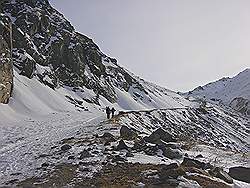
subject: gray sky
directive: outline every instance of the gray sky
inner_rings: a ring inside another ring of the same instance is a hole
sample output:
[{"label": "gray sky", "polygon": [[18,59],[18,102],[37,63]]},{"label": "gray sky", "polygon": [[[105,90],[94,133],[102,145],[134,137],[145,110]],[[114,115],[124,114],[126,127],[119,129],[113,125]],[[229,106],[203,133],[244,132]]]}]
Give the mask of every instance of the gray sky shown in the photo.
[{"label": "gray sky", "polygon": [[177,91],[186,91],[215,80],[225,76],[233,76],[239,72],[250,66],[250,0],[50,0],[51,4],[67,18],[77,30],[93,39],[101,49],[106,54],[117,59],[118,63],[146,80],[151,81],[167,88]]}]

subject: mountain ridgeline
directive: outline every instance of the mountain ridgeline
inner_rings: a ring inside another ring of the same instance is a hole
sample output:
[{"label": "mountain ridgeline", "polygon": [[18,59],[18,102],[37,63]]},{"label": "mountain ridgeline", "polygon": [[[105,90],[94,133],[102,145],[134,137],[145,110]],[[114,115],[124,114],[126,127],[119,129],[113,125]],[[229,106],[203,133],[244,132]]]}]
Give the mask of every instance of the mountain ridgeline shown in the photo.
[{"label": "mountain ridgeline", "polygon": [[[168,98],[171,92],[170,100],[176,103],[185,100],[173,92],[146,82],[132,74],[117,64],[117,60],[104,54],[92,40],[86,36],[75,31],[74,27],[64,17],[64,16],[52,7],[47,0],[5,0],[1,2],[1,13],[10,18],[13,25],[13,59],[14,69],[18,74],[31,78],[36,78],[42,83],[53,89],[64,87],[70,88],[73,92],[82,93],[87,90],[93,93],[81,98],[85,101],[99,105],[100,96],[105,98],[108,102],[113,103],[118,102],[118,97],[119,93],[123,95],[129,92],[129,96],[141,106],[141,104],[150,104],[145,107],[162,107],[167,104],[166,100],[162,99],[162,95]],[[155,98],[155,96],[161,98],[161,106]],[[73,102],[72,97],[67,97]]]},{"label": "mountain ridgeline", "polygon": [[246,69],[235,76],[231,78],[227,77],[228,78],[223,78],[217,81],[209,83],[204,86],[200,86],[192,91],[186,93],[187,96],[191,96],[197,98],[203,99],[210,102],[215,103],[226,105],[231,107],[242,114],[249,116],[250,116],[250,69],[248,68]]}]

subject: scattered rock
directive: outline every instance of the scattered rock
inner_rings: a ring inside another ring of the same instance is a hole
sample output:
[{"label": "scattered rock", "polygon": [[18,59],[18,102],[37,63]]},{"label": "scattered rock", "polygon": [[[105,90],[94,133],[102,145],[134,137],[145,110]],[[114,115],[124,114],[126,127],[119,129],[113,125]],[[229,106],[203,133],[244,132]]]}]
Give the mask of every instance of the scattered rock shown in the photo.
[{"label": "scattered rock", "polygon": [[44,158],[50,156],[49,154],[41,154],[37,157],[40,158]]},{"label": "scattered rock", "polygon": [[57,146],[52,146],[51,149],[53,149],[57,148]]},{"label": "scattered rock", "polygon": [[63,144],[69,143],[70,141],[74,139],[74,137],[68,137],[70,138],[66,138],[61,141]]},{"label": "scattered rock", "polygon": [[20,172],[15,172],[17,173],[12,173],[9,175],[13,176],[17,176],[23,174]]},{"label": "scattered rock", "polygon": [[168,147],[174,149],[181,149],[181,148],[178,144],[172,143],[165,143],[163,140],[162,143],[166,146],[164,147]]},{"label": "scattered rock", "polygon": [[75,158],[75,156],[70,156],[69,155],[68,160],[74,160]]},{"label": "scattered rock", "polygon": [[127,149],[126,150],[129,148],[125,143],[123,140],[120,140],[118,145],[116,149],[119,150]]},{"label": "scattered rock", "polygon": [[46,163],[41,164],[41,167],[45,168],[49,166],[49,163],[44,162]]},{"label": "scattered rock", "polygon": [[64,151],[66,151],[72,148],[70,145],[66,144],[62,146],[61,145],[61,150]]},{"label": "scattered rock", "polygon": [[197,168],[204,169],[212,168],[212,165],[208,163],[201,162],[197,160],[185,157],[184,158],[184,159],[182,163],[180,164],[183,166],[189,167],[193,167]]},{"label": "scattered rock", "polygon": [[135,131],[131,129],[126,126],[122,126],[120,130],[120,136],[124,139],[130,140],[135,138],[136,136],[137,138],[137,133]]},{"label": "scattered rock", "polygon": [[135,141],[135,143],[133,147],[131,148],[134,150],[135,150],[139,152],[145,150],[147,147],[146,143],[144,139],[139,140],[141,141]]},{"label": "scattered rock", "polygon": [[13,179],[9,181],[5,184],[14,184],[18,182],[20,180],[18,179]]},{"label": "scattered rock", "polygon": [[211,175],[207,172],[205,170],[193,167],[186,167],[182,166],[182,167],[185,171],[186,172],[200,174],[207,176],[209,176]]},{"label": "scattered rock", "polygon": [[119,155],[116,155],[112,157],[112,162],[124,162],[127,160]]},{"label": "scattered rock", "polygon": [[85,158],[92,157],[92,156],[89,151],[85,150],[84,149],[81,153],[80,151],[80,155],[79,159],[84,159]]},{"label": "scattered rock", "polygon": [[144,149],[145,154],[153,156],[154,155],[156,155],[158,150],[159,150],[157,146],[146,146],[148,147]]},{"label": "scattered rock", "polygon": [[145,137],[145,139],[147,142],[154,143],[158,144],[160,141],[161,140],[165,141],[166,142],[174,142],[176,141],[171,134],[161,128],[159,128],[153,132],[149,137]]},{"label": "scattered rock", "polygon": [[250,168],[244,167],[240,167],[241,166],[237,167],[233,167],[229,169],[229,175],[233,178],[237,180],[243,181],[249,183],[250,183]]},{"label": "scattered rock", "polygon": [[79,169],[80,171],[85,172],[89,172],[91,170],[89,168],[82,166],[80,166]]},{"label": "scattered rock", "polygon": [[176,164],[178,163],[172,163],[172,164],[164,166],[161,170],[160,168],[159,174],[159,178],[162,180],[165,180],[162,182],[164,182],[168,179],[177,179],[179,175],[180,176],[181,176],[185,175],[185,171]]},{"label": "scattered rock", "polygon": [[109,146],[110,144],[110,142],[106,141],[104,144],[104,146]]},{"label": "scattered rock", "polygon": [[114,135],[110,134],[112,133],[105,132],[101,137],[102,138],[105,140],[105,143],[108,143],[116,141]]},{"label": "scattered rock", "polygon": [[[112,133],[106,132],[100,137],[103,138],[114,138],[114,135],[110,134]],[[97,134],[97,136],[98,136],[98,135]]]},{"label": "scattered rock", "polygon": [[177,149],[173,149],[166,147],[165,148],[161,148],[162,152],[163,150],[163,155],[168,158],[171,159],[178,159],[182,158],[183,154]]},{"label": "scattered rock", "polygon": [[164,170],[175,169],[179,167],[177,163],[171,163],[173,164],[165,165],[161,168]]}]

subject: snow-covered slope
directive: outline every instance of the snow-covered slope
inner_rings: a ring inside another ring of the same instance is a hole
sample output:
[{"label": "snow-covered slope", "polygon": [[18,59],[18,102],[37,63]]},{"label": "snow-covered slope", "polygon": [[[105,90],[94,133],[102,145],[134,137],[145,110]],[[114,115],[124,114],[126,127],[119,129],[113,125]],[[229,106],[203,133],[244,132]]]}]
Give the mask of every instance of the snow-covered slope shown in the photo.
[{"label": "snow-covered slope", "polygon": [[248,68],[243,71],[234,77],[230,78],[223,78],[217,81],[208,84],[204,86],[201,86],[186,94],[190,96],[201,99],[209,100],[210,102],[214,102],[221,103],[225,105],[229,105],[238,111],[242,112],[242,113],[250,115],[250,69]]},{"label": "snow-covered slope", "polygon": [[[119,65],[116,59],[109,57],[103,53],[95,43],[89,38],[75,31],[74,27],[64,18],[64,16],[52,7],[47,0],[41,1],[37,0],[31,1],[15,0],[1,1],[1,12],[12,20],[13,28],[13,60],[15,72],[14,85],[14,94],[8,107],[3,108],[10,108],[13,112],[17,112],[21,111],[21,114],[40,114],[49,113],[53,110],[67,110],[73,106],[81,109],[86,110],[90,107],[95,108],[102,108],[109,104],[119,109],[128,110],[135,110],[174,107],[183,107],[192,105],[193,104],[174,92],[145,81],[131,73]],[[2,106],[1,113],[5,113]],[[66,100],[70,104],[65,104]]]}]

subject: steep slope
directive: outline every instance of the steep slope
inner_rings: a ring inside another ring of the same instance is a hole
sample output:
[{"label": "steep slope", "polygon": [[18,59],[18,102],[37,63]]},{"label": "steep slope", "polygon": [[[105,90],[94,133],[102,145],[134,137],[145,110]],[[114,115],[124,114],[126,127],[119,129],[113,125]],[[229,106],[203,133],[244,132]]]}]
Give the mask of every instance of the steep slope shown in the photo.
[{"label": "steep slope", "polygon": [[[18,74],[31,79],[35,79],[54,90],[57,91],[63,88],[72,91],[65,95],[65,99],[77,106],[88,106],[88,103],[101,106],[114,104],[115,108],[130,109],[140,109],[189,106],[191,103],[186,100],[182,97],[173,92],[142,80],[117,64],[117,60],[106,56],[92,40],[85,36],[75,31],[72,25],[59,12],[52,8],[47,0],[42,1],[38,0],[22,1],[24,0],[6,0],[1,2],[1,12],[10,17],[13,24],[13,59],[15,70]],[[23,92],[18,85],[14,89],[19,92]]]},{"label": "steep slope", "polygon": [[192,96],[193,97],[207,100],[214,103],[222,103],[222,104],[231,106],[231,107],[240,112],[247,115],[250,115],[250,69],[246,69],[234,77],[230,78],[223,78],[217,81],[208,84],[204,86],[201,86],[187,93],[188,96]]}]

